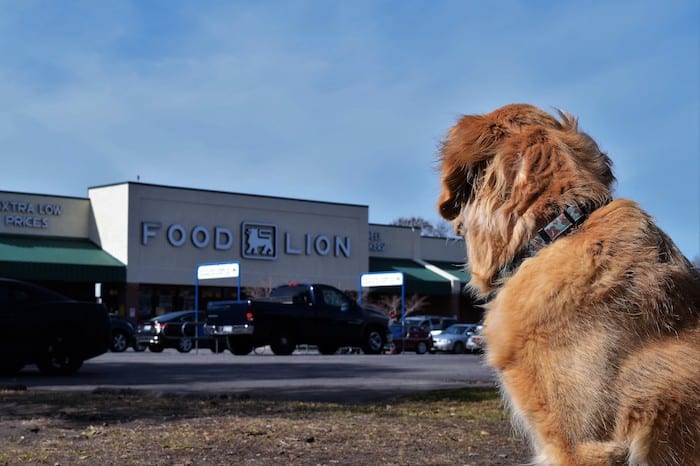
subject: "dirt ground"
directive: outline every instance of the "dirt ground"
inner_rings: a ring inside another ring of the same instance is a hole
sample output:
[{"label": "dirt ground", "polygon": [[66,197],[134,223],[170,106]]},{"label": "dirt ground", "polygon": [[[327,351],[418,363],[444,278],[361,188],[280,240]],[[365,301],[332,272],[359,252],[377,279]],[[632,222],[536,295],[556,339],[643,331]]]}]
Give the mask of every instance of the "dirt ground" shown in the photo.
[{"label": "dirt ground", "polygon": [[525,442],[512,434],[508,416],[493,389],[473,388],[436,392],[374,404],[354,405],[271,401],[223,397],[181,396],[159,396],[129,392],[65,393],[0,389],[0,465],[233,465],[513,465],[526,463],[530,456]]}]

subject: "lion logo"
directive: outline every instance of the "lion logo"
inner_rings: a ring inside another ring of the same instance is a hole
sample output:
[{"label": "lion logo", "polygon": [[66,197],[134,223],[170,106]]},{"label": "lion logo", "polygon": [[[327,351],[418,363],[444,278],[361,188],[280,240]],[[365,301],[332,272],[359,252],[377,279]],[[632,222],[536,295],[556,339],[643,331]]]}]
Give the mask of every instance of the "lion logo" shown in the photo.
[{"label": "lion logo", "polygon": [[255,259],[267,259],[269,260],[276,259],[277,254],[276,241],[276,225],[252,223],[246,222],[242,224],[242,256],[246,258]]}]

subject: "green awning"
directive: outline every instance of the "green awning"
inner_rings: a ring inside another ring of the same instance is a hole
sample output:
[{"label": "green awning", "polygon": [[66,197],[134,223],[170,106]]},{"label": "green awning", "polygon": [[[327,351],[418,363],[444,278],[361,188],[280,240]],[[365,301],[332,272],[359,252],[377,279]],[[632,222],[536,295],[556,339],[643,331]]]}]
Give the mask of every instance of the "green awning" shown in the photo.
[{"label": "green awning", "polygon": [[126,266],[87,239],[70,239],[28,236],[0,235],[0,276],[11,278],[27,280],[50,280],[100,282],[124,282],[126,278]]},{"label": "green awning", "polygon": [[422,265],[412,260],[406,259],[395,259],[370,257],[369,262],[369,266],[370,272],[392,272],[394,271],[403,272],[405,291],[408,294],[420,294],[447,295],[451,294],[451,284],[447,279],[427,269]]},{"label": "green awning", "polygon": [[463,285],[467,284],[471,278],[464,264],[458,264],[447,262],[433,261],[429,261],[430,264],[435,266],[448,273],[458,278]]}]

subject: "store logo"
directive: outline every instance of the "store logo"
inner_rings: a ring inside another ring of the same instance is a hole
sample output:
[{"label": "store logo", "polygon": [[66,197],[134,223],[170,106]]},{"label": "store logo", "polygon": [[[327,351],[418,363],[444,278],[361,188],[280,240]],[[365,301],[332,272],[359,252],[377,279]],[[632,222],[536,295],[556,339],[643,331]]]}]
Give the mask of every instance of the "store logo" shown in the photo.
[{"label": "store logo", "polygon": [[277,258],[277,225],[257,223],[245,222],[241,224],[241,247],[242,257],[250,259],[256,259],[273,260]]},{"label": "store logo", "polygon": [[[241,222],[240,256],[247,259],[264,260],[276,260],[279,254],[290,256],[314,256],[351,258],[351,236],[309,233],[302,234],[279,230],[278,226],[274,224],[253,222]],[[185,247],[189,244],[198,249],[212,248],[217,251],[231,251],[234,246],[234,234],[231,229],[223,226],[208,227],[203,225],[188,226],[176,223],[167,225],[159,221],[142,221],[141,226],[141,245],[146,246],[163,242],[162,236],[168,245],[177,248]]]}]

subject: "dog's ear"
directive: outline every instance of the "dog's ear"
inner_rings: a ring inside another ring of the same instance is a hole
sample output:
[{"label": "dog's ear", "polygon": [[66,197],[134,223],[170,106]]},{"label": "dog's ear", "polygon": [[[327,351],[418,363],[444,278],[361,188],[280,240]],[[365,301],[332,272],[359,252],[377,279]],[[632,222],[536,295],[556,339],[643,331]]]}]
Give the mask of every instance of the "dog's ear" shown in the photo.
[{"label": "dog's ear", "polygon": [[469,202],[475,189],[481,181],[487,166],[501,149],[504,142],[514,134],[518,134],[530,127],[561,128],[560,123],[552,116],[529,104],[510,104],[486,114],[464,116],[449,131],[440,151],[440,159],[442,176],[441,181],[442,190],[438,200],[438,210],[445,219],[454,220],[459,214],[465,204]]},{"label": "dog's ear", "polygon": [[438,209],[442,217],[448,220],[453,220],[458,216],[462,208],[469,200],[475,186],[481,178],[487,162],[495,153],[498,143],[507,137],[509,133],[508,128],[486,115],[473,115],[462,117],[457,124],[450,129],[439,153],[440,160],[441,180],[442,190],[438,200]]}]

